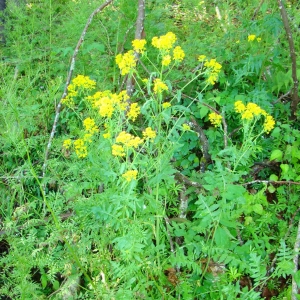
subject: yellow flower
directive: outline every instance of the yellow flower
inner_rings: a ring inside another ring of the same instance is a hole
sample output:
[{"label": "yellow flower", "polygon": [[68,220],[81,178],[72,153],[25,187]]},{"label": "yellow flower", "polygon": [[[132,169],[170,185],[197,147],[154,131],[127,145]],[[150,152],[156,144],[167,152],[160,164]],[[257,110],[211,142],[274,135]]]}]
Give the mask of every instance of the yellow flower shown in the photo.
[{"label": "yellow flower", "polygon": [[275,125],[275,121],[274,118],[270,115],[268,115],[265,117],[265,121],[263,125],[264,129],[265,132],[268,133],[273,129]]},{"label": "yellow flower", "polygon": [[218,80],[218,74],[216,73],[210,73],[208,79],[207,77],[207,82],[212,85],[214,85],[217,80]]},{"label": "yellow flower", "polygon": [[89,117],[87,118],[83,121],[83,124],[86,131],[92,135],[97,132],[99,131],[99,129],[96,125],[94,119],[93,119]]},{"label": "yellow flower", "polygon": [[63,144],[63,148],[68,149],[70,148],[72,143],[71,139],[68,139],[64,140]]},{"label": "yellow flower", "polygon": [[202,62],[206,59],[206,56],[204,55],[199,55],[198,59],[201,63]]},{"label": "yellow flower", "polygon": [[92,134],[91,133],[87,133],[83,135],[85,136],[83,138],[84,142],[91,143],[92,141]]},{"label": "yellow flower", "polygon": [[118,143],[121,143],[125,145],[127,145],[130,141],[132,139],[132,135],[128,133],[125,132],[125,131],[121,131],[123,132],[120,132],[116,139],[117,144]]},{"label": "yellow flower", "polygon": [[173,45],[176,41],[176,36],[174,33],[170,32],[166,33],[168,34],[158,37],[153,37],[152,41],[152,45],[160,50],[168,52],[173,46]]},{"label": "yellow flower", "polygon": [[208,68],[212,69],[212,72],[219,73],[222,67],[222,65],[215,60],[217,59],[212,59],[209,61],[205,62],[204,66],[206,66]]},{"label": "yellow flower", "polygon": [[234,107],[234,108],[237,113],[241,113],[245,111],[246,110],[246,106],[244,105],[242,101],[239,100],[235,102]]},{"label": "yellow flower", "polygon": [[188,131],[191,130],[190,126],[187,124],[183,124],[182,127],[184,131]]},{"label": "yellow flower", "polygon": [[246,109],[242,114],[242,119],[251,120],[255,117],[254,116],[252,112]]},{"label": "yellow flower", "polygon": [[257,40],[257,42],[261,42],[261,38],[259,37],[255,40]]},{"label": "yellow flower", "polygon": [[138,53],[143,53],[145,50],[146,40],[144,39],[134,39],[136,40],[132,41],[132,45],[135,52],[136,51]]},{"label": "yellow flower", "polygon": [[118,54],[116,57],[116,62],[119,67],[121,71],[121,75],[125,75],[131,72],[136,66],[136,61],[133,50],[131,50],[123,54]]},{"label": "yellow flower", "polygon": [[167,109],[167,108],[171,107],[171,103],[169,102],[164,102],[162,105],[163,109]]},{"label": "yellow flower", "polygon": [[76,87],[87,89],[92,89],[96,86],[96,82],[93,80],[92,80],[87,76],[81,75],[79,75],[72,80],[72,84]]},{"label": "yellow flower", "polygon": [[129,147],[137,148],[138,146],[144,142],[143,139],[142,139],[138,137],[134,137],[132,136],[131,140],[128,142],[126,146]]},{"label": "yellow flower", "polygon": [[121,157],[125,156],[125,152],[123,146],[114,144],[113,146],[112,144],[112,155],[116,156],[120,156]]},{"label": "yellow flower", "polygon": [[143,132],[143,135],[145,139],[154,139],[156,136],[156,132],[154,130],[153,131],[151,127],[147,127]]},{"label": "yellow flower", "polygon": [[164,66],[168,66],[171,62],[171,56],[169,55],[165,55],[164,57],[163,55],[162,62],[163,67]]},{"label": "yellow flower", "polygon": [[256,36],[257,35],[252,34],[250,35],[248,35],[248,42],[251,42],[255,40]]},{"label": "yellow flower", "polygon": [[133,180],[137,180],[136,179],[138,172],[137,170],[130,170],[128,171],[123,174],[122,175],[122,176],[125,180],[129,182]]},{"label": "yellow flower", "polygon": [[111,137],[110,133],[104,133],[103,135],[104,139],[107,139]]},{"label": "yellow flower", "polygon": [[184,52],[180,46],[176,46],[173,51],[173,58],[176,62],[177,61],[181,62],[184,58],[185,57],[185,53]]},{"label": "yellow flower", "polygon": [[164,91],[168,91],[168,88],[166,84],[159,79],[155,79],[154,82],[154,87],[153,89],[155,94],[159,94],[163,92]]},{"label": "yellow flower", "polygon": [[128,119],[133,120],[131,121],[135,121],[137,117],[140,113],[140,108],[137,103],[132,103],[130,106],[130,108],[127,114]]},{"label": "yellow flower", "polygon": [[251,102],[247,104],[246,109],[251,112],[254,116],[258,116],[262,113],[262,109],[257,105],[258,104],[252,103]]},{"label": "yellow flower", "polygon": [[101,105],[100,103],[99,112],[100,116],[104,117],[111,118],[114,111],[114,108],[112,103],[108,97],[105,97],[101,99],[102,101]]},{"label": "yellow flower", "polygon": [[214,112],[213,112],[209,114],[209,119],[212,124],[216,127],[217,127],[221,124],[222,118],[222,116],[221,115]]},{"label": "yellow flower", "polygon": [[78,158],[83,158],[87,156],[87,147],[86,147],[83,139],[78,139],[74,141],[74,146],[76,154]]},{"label": "yellow flower", "polygon": [[116,142],[119,143],[120,143],[127,147],[131,147],[136,148],[141,144],[143,143],[143,140],[138,137],[134,137],[134,136],[130,134],[125,132],[126,131],[121,131],[123,132],[120,132],[116,139]]}]

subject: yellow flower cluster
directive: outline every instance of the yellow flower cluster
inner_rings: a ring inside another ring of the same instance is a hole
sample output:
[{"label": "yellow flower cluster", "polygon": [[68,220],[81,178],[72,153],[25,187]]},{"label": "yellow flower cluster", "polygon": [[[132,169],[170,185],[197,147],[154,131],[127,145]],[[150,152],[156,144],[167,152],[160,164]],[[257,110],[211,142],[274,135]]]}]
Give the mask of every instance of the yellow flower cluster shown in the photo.
[{"label": "yellow flower cluster", "polygon": [[132,45],[135,52],[136,51],[138,53],[145,53],[143,52],[147,49],[145,49],[146,41],[145,39],[134,39],[136,40],[132,41]]},{"label": "yellow flower cluster", "polygon": [[154,47],[159,49],[159,50],[168,52],[173,46],[177,39],[175,34],[171,32],[166,33],[168,34],[158,37],[153,37],[152,40],[152,44]]},{"label": "yellow flower cluster", "polygon": [[79,88],[88,89],[86,90],[94,89],[96,85],[96,83],[95,81],[90,79],[88,76],[79,75],[72,80],[72,85]]},{"label": "yellow flower cluster", "polygon": [[68,106],[69,107],[73,107],[74,105],[74,97],[78,96],[78,90],[91,90],[95,88],[96,84],[97,83],[93,80],[92,80],[87,76],[82,75],[78,75],[78,76],[74,78],[68,87],[68,93],[67,95],[62,101],[63,104]]},{"label": "yellow flower cluster", "polygon": [[176,46],[173,51],[173,59],[178,62],[180,62],[184,59],[185,55],[185,54],[181,47],[180,46]]},{"label": "yellow flower cluster", "polygon": [[122,175],[122,176],[125,180],[129,182],[133,180],[137,180],[136,179],[138,172],[137,170],[130,170],[128,171],[123,174]]},{"label": "yellow flower cluster", "polygon": [[206,59],[206,56],[204,55],[200,55],[198,58],[199,61],[202,62]]},{"label": "yellow flower cluster", "polygon": [[184,123],[183,125],[182,123],[182,127],[184,131],[190,131],[191,129],[191,128],[188,124]]},{"label": "yellow flower cluster", "polygon": [[171,107],[171,103],[169,102],[164,102],[162,105],[163,109],[167,109],[167,108]]},{"label": "yellow flower cluster", "polygon": [[270,115],[266,115],[268,116],[265,116],[265,121],[263,125],[264,129],[265,132],[268,133],[275,127],[275,122],[274,118]]},{"label": "yellow flower cluster", "polygon": [[125,151],[123,147],[123,146],[115,144],[113,145],[112,146],[112,155],[114,156],[118,156],[122,157],[125,156]]},{"label": "yellow flower cluster", "polygon": [[147,127],[143,132],[143,137],[146,139],[154,139],[156,136],[156,132],[154,130],[153,131],[151,127]]},{"label": "yellow flower cluster", "polygon": [[248,42],[252,42],[253,41],[256,39],[258,43],[259,42],[261,41],[261,38],[260,37],[256,37],[256,35],[252,34],[250,35],[248,35]]},{"label": "yellow flower cluster", "polygon": [[132,103],[130,106],[130,108],[128,112],[127,111],[127,116],[129,120],[135,121],[137,117],[140,113],[140,108],[137,103]]},{"label": "yellow flower cluster", "polygon": [[[85,131],[83,138],[80,138],[74,141],[74,146],[75,152],[78,158],[83,158],[87,156],[88,152],[86,143],[91,143],[92,141],[92,136],[99,131],[99,129],[95,123],[94,119],[93,119],[89,117],[83,121],[83,124]],[[71,139],[68,139],[63,142],[63,147],[64,149],[68,149],[71,147],[72,143]]]},{"label": "yellow flower cluster", "polygon": [[275,121],[273,117],[266,112],[266,111],[256,104],[251,102],[246,105],[241,101],[239,100],[235,102],[234,107],[234,108],[236,112],[241,114],[241,118],[247,120],[251,121],[255,117],[260,117],[261,115],[264,116],[265,120],[263,125],[264,129],[265,132],[268,133],[273,129],[275,125]]},{"label": "yellow flower cluster", "polygon": [[143,139],[142,139],[138,137],[134,137],[134,136],[130,134],[125,132],[126,131],[121,131],[123,132],[120,132],[116,139],[116,142],[119,143],[123,144],[124,146],[129,148],[131,147],[136,148],[141,144],[143,143]]},{"label": "yellow flower cluster", "polygon": [[111,118],[114,111],[116,110],[125,111],[128,104],[127,101],[129,98],[126,91],[122,91],[118,94],[114,93],[112,93],[108,90],[102,92],[101,91],[97,92],[92,96],[86,97],[86,100],[89,101],[94,109],[98,110],[101,117]]},{"label": "yellow flower cluster", "polygon": [[95,123],[94,119],[93,119],[89,117],[87,118],[83,121],[83,125],[85,129],[85,131],[91,134],[92,135],[99,131],[99,129]]},{"label": "yellow flower cluster", "polygon": [[[221,64],[216,61],[216,59],[211,59],[210,61],[206,61],[204,64],[205,67],[209,68],[210,72],[209,71],[209,76],[207,80],[208,83],[212,85],[216,84],[215,83],[218,79],[218,74],[220,73],[222,66]],[[198,59],[202,61],[206,58],[205,57],[203,54],[201,57],[200,55]]]},{"label": "yellow flower cluster", "polygon": [[167,66],[171,63],[171,59],[172,59],[170,55],[168,54],[162,57],[162,64],[163,66]]},{"label": "yellow flower cluster", "polygon": [[71,147],[72,143],[71,139],[66,139],[65,141],[64,139],[63,146],[64,149],[69,149]]},{"label": "yellow flower cluster", "polygon": [[209,114],[209,119],[212,124],[216,127],[217,127],[221,124],[222,118],[222,116],[221,115],[214,112],[213,112]]},{"label": "yellow flower cluster", "polygon": [[167,86],[162,80],[157,78],[157,79],[154,80],[154,87],[153,89],[155,94],[160,94],[164,91],[168,91],[168,87]]},{"label": "yellow flower cluster", "polygon": [[83,139],[78,139],[74,141],[74,146],[76,154],[78,158],[84,158],[86,157],[88,152],[87,153],[87,148]]},{"label": "yellow flower cluster", "polygon": [[208,68],[212,69],[213,72],[218,73],[219,73],[222,67],[222,65],[217,62],[216,59],[212,59],[209,61],[205,62],[204,66],[205,65]]},{"label": "yellow flower cluster", "polygon": [[121,75],[125,75],[131,72],[136,66],[136,61],[133,50],[131,50],[123,54],[118,54],[116,57],[116,62],[121,71]]},{"label": "yellow flower cluster", "polygon": [[162,54],[162,64],[163,66],[167,66],[171,63],[172,59],[176,62],[180,62],[184,60],[185,54],[183,50],[180,46],[176,46],[173,50],[173,57],[169,54],[171,49],[172,49],[176,39],[175,33],[169,32],[167,34],[158,38],[159,37],[154,37],[152,40],[152,45],[160,50]]},{"label": "yellow flower cluster", "polygon": [[136,148],[145,141],[142,139],[138,137],[135,137],[132,135],[123,131],[121,132],[120,132],[116,139],[116,143],[119,143],[112,146],[112,154],[115,156],[125,156],[125,149],[132,148]]}]

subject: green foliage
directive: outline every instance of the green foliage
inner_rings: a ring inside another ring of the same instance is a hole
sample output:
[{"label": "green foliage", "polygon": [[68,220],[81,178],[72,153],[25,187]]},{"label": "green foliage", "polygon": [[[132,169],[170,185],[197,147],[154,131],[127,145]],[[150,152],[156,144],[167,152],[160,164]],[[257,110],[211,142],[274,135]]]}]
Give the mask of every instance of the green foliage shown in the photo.
[{"label": "green foliage", "polygon": [[[0,244],[0,296],[14,299],[262,299],[265,289],[280,297],[290,297],[292,275],[299,285],[299,271],[294,275],[293,253],[299,209],[300,135],[298,120],[289,122],[289,100],[276,100],[291,89],[292,81],[288,47],[276,3],[264,2],[259,11],[255,12],[261,1],[149,1],[146,5],[145,29],[147,44],[138,64],[129,70],[129,76],[133,76],[136,88],[129,101],[124,91],[127,78],[120,75],[124,68],[115,57],[121,52],[121,60],[132,48],[137,12],[136,1],[117,1],[94,18],[76,59],[75,74],[65,99],[47,163],[47,173],[42,175],[45,153],[55,114],[55,108],[63,91],[70,59],[87,20],[93,10],[99,6],[98,1],[39,1],[19,7],[10,2],[6,16],[6,44],[1,48],[0,77],[2,107],[0,121],[1,169]],[[298,16],[292,4],[288,7],[295,43],[299,42]],[[152,37],[162,37],[162,44],[172,38],[167,32],[173,32],[178,40],[168,48],[152,45]],[[185,54],[184,59],[175,59],[173,52],[175,46],[181,46]],[[115,145],[122,147],[123,155],[114,154]],[[162,65],[165,55],[171,55],[171,63]],[[123,131],[131,135],[121,138]],[[139,108],[134,113],[133,103]]]}]

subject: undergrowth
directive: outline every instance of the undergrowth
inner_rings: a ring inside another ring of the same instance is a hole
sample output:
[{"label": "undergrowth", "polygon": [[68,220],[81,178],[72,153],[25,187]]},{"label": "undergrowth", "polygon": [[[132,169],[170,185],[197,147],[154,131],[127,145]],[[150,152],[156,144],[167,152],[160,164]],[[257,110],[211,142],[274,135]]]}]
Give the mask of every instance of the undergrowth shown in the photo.
[{"label": "undergrowth", "polygon": [[[74,48],[91,12],[100,5],[97,1],[45,1],[39,0],[19,6],[10,1],[6,14],[6,44],[1,47],[1,131],[0,295],[4,299],[291,299],[292,278],[299,284],[299,272],[294,272],[294,247],[299,219],[299,199],[300,135],[298,119],[290,121],[290,100],[287,93],[293,84],[288,48],[277,4],[257,1],[245,4],[238,1],[227,1],[216,4],[212,1],[155,1],[146,4],[145,39],[133,39],[137,10],[135,1],[116,1],[93,19],[79,52],[72,80],[68,85],[68,95],[61,99]],[[296,3],[288,0],[287,7],[296,46],[299,50],[299,35]],[[61,100],[62,106],[49,157],[44,157],[54,119],[56,106]],[[125,90],[131,82],[135,90],[129,93]]]}]

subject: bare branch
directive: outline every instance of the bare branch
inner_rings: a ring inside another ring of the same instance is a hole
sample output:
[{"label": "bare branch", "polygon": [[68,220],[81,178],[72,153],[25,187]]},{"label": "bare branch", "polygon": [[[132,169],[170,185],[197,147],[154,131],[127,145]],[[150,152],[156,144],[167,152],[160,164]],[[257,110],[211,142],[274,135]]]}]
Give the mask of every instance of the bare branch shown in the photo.
[{"label": "bare branch", "polygon": [[80,48],[83,42],[88,29],[92,21],[96,14],[100,13],[104,8],[113,2],[113,0],[106,0],[103,4],[93,11],[92,13],[89,17],[84,28],[80,37],[77,44],[71,59],[71,62],[66,82],[64,90],[60,100],[56,108],[56,113],[51,132],[45,153],[44,162],[42,168],[42,178],[44,178],[46,173],[47,163],[53,138],[54,138],[55,133],[59,118],[62,105],[62,101],[67,95],[68,87],[71,81],[71,80],[75,66],[76,58]]},{"label": "bare branch", "polygon": [[209,162],[211,161],[211,157],[209,153],[209,145],[208,140],[203,130],[198,123],[192,116],[190,119],[193,126],[194,131],[197,133],[201,144],[201,148],[204,160],[204,161],[200,163],[200,168],[202,173],[205,172],[206,167]]},{"label": "bare branch", "polygon": [[288,185],[286,184],[290,185],[292,184],[295,185],[300,185],[300,182],[288,181],[277,181],[261,180],[256,180],[249,182],[241,184],[244,186],[253,184],[258,183],[274,184],[283,185]]},{"label": "bare branch", "polygon": [[[227,125],[226,121],[224,117],[222,117],[223,131],[224,132],[223,136],[224,144],[224,148],[227,148],[228,142],[228,132]],[[214,112],[219,115],[221,115],[221,114],[218,110],[211,106],[203,102],[200,102],[197,98],[193,98],[185,94],[182,94],[182,96],[183,96],[194,101],[196,101],[202,105],[208,108]]]},{"label": "bare branch", "polygon": [[179,172],[178,171],[175,175],[175,179],[180,182],[186,184],[186,185],[195,187],[202,188],[202,185],[200,183],[193,181],[192,181],[187,177]]},{"label": "bare branch", "polygon": [[253,21],[256,17],[261,7],[264,2],[264,0],[261,0],[261,1],[255,11],[251,19]]},{"label": "bare branch", "polygon": [[[145,0],[139,0],[138,3],[138,15],[136,25],[135,39],[143,39],[144,37],[144,30],[145,10]],[[126,89],[128,95],[131,96],[134,90],[134,79],[132,76],[128,76],[127,80]],[[139,53],[135,52],[134,55],[136,59],[137,61],[139,57]]]}]

